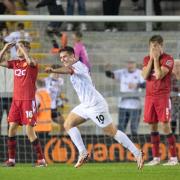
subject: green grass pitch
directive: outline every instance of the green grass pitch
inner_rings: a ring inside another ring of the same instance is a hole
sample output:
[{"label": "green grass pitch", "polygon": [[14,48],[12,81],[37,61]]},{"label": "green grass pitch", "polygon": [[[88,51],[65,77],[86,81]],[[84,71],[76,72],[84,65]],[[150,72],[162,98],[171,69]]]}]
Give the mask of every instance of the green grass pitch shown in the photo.
[{"label": "green grass pitch", "polygon": [[46,168],[36,168],[29,164],[17,164],[16,167],[8,168],[0,167],[0,180],[180,180],[180,165],[170,167],[166,167],[161,165],[152,167],[147,167],[145,166],[143,170],[137,170],[136,163],[88,163],[78,169],[74,169],[73,165],[61,164],[54,164],[50,165]]}]

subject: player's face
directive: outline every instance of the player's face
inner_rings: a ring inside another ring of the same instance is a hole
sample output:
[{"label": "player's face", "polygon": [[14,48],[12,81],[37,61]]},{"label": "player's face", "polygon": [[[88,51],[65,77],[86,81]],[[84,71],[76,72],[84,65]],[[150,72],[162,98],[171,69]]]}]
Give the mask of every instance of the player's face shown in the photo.
[{"label": "player's face", "polygon": [[134,62],[130,62],[127,64],[127,68],[129,72],[134,72],[134,71],[136,68],[136,63]]},{"label": "player's face", "polygon": [[150,42],[149,48],[150,46],[150,52],[152,49],[156,49],[159,50],[162,55],[163,51],[163,47],[162,44],[157,43],[159,42],[153,41],[155,42]]},{"label": "player's face", "polygon": [[75,58],[74,54],[69,54],[68,52],[64,51],[60,53],[60,61],[65,65],[63,66],[67,66],[66,67],[71,65],[75,62]]}]

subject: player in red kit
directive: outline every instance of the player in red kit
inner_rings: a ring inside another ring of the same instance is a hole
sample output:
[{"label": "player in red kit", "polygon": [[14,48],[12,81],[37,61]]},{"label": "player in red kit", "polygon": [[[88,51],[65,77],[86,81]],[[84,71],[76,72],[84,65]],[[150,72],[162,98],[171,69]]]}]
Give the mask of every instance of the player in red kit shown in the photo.
[{"label": "player in red kit", "polygon": [[[16,142],[16,133],[19,125],[26,125],[26,131],[28,138],[32,144],[37,155],[37,162],[36,166],[41,167],[47,166],[46,164],[42,150],[39,140],[36,135],[33,128],[36,124],[36,115],[35,92],[36,89],[35,84],[37,78],[38,70],[37,64],[35,60],[30,58],[28,54],[30,50],[30,43],[26,40],[22,40],[15,43],[7,43],[1,51],[0,54],[0,66],[6,67],[14,70],[14,86],[13,99],[9,113],[8,118],[9,125],[8,138],[8,160],[2,166],[10,167],[15,166]],[[17,51],[17,59],[9,61],[5,60],[2,56],[13,46],[15,46]]]},{"label": "player in red kit", "polygon": [[163,38],[159,35],[155,35],[150,38],[149,43],[149,55],[144,58],[144,62],[143,66],[142,75],[146,81],[146,91],[145,102],[144,117],[144,121],[150,125],[151,135],[152,150],[153,160],[146,164],[147,165],[151,166],[160,164],[160,157],[159,148],[160,138],[158,130],[158,122],[162,123],[162,128],[164,133],[167,137],[168,147],[170,153],[170,157],[168,162],[162,165],[177,165],[178,161],[176,151],[176,141],[174,136],[172,133],[170,125],[171,111],[170,97],[171,81],[171,76],[174,63],[173,57],[163,52]]}]

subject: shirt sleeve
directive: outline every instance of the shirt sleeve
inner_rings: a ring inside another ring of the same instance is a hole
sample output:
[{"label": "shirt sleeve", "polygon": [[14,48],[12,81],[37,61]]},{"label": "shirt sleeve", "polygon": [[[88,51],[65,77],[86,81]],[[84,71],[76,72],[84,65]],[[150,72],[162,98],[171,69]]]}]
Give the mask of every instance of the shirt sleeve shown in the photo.
[{"label": "shirt sleeve", "polygon": [[71,74],[81,74],[88,73],[89,72],[87,67],[82,63],[80,62],[78,62],[72,65],[72,69],[73,73]]},{"label": "shirt sleeve", "polygon": [[146,57],[144,57],[143,63],[143,67],[146,67],[148,64],[149,59],[147,55]]},{"label": "shirt sleeve", "polygon": [[120,81],[121,80],[122,72],[124,70],[117,70],[112,73],[114,73],[114,77],[115,79]]},{"label": "shirt sleeve", "polygon": [[172,70],[174,65],[174,61],[173,57],[169,56],[166,56],[168,57],[164,59],[162,63],[162,67],[163,66],[169,69],[170,73]]}]

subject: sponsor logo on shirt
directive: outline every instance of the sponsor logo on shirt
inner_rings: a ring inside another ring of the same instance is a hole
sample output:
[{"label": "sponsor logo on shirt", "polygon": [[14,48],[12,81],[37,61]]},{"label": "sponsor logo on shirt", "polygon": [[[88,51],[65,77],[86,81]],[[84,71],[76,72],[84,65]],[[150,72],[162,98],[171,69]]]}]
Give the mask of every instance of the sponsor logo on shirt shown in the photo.
[{"label": "sponsor logo on shirt", "polygon": [[16,69],[15,68],[15,73],[14,71],[15,76],[22,77],[20,76],[25,76],[26,72],[26,70]]}]

